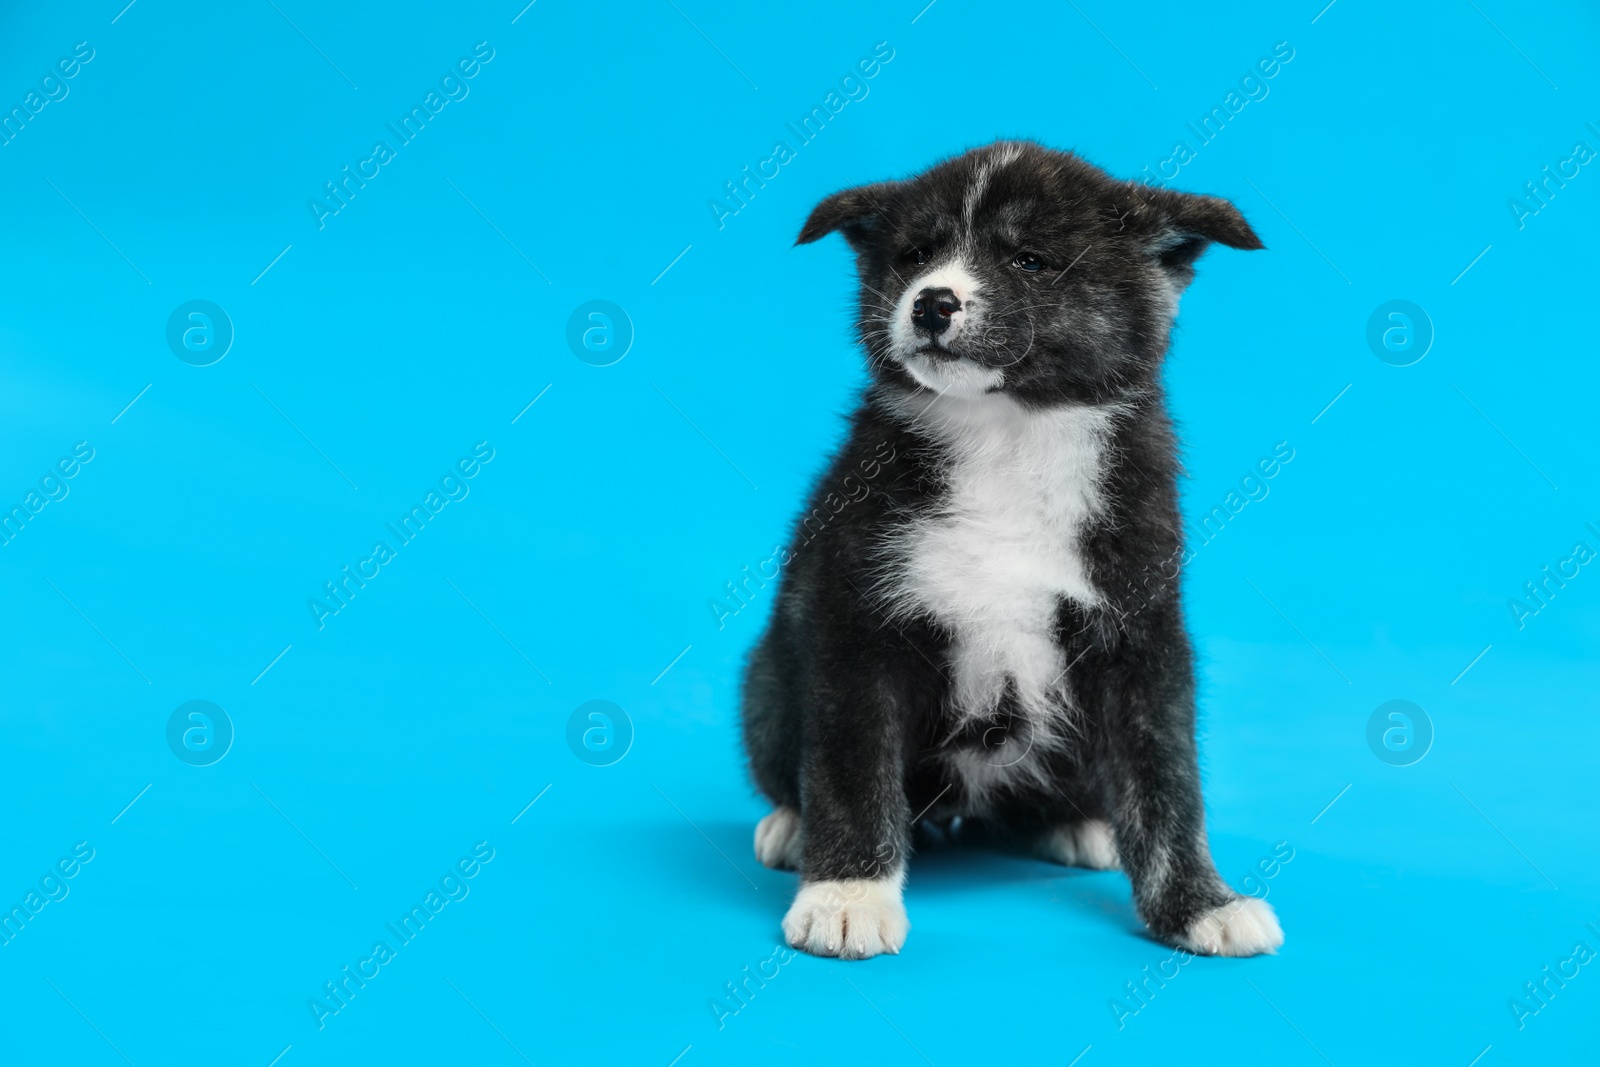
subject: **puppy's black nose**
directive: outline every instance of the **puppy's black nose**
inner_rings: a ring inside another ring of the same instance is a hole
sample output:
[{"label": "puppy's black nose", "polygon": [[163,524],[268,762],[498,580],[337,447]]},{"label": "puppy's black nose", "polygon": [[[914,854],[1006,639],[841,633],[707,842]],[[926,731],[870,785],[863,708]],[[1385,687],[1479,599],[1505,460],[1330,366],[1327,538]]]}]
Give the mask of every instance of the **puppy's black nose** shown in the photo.
[{"label": "puppy's black nose", "polygon": [[912,305],[911,315],[913,326],[934,335],[942,334],[950,325],[952,315],[962,307],[951,288],[925,288],[918,295]]}]

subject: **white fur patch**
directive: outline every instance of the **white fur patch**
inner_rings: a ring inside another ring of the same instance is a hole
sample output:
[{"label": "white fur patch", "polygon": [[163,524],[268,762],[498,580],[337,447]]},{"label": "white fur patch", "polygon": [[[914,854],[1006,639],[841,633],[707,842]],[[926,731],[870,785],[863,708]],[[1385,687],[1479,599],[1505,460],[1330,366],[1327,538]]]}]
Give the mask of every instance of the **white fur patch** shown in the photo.
[{"label": "white fur patch", "polygon": [[903,525],[888,543],[881,594],[894,615],[928,613],[955,632],[949,664],[955,710],[965,718],[981,718],[995,711],[1010,681],[1028,722],[1014,731],[1032,745],[1050,745],[1067,698],[1065,657],[1055,638],[1056,617],[1062,597],[1093,606],[1102,601],[1085,572],[1078,545],[1079,530],[1101,509],[1100,479],[1116,408],[1076,406],[1031,413],[1002,393],[975,397],[900,395],[890,405],[900,416],[944,444],[952,459],[941,509]]},{"label": "white fur patch", "polygon": [[971,232],[975,221],[977,207],[986,189],[993,166],[989,161],[980,164],[974,176],[968,185],[963,198],[962,218],[966,231]]},{"label": "white fur patch", "polygon": [[936,393],[958,397],[978,397],[998,388],[1005,381],[1002,370],[984,367],[967,359],[949,360],[923,355],[912,355],[903,361],[907,371],[920,385]]},{"label": "white fur patch", "polygon": [[963,222],[969,232],[975,224],[977,209],[988,186],[990,179],[995,172],[1009,165],[1021,156],[1023,150],[1017,145],[1005,145],[994,155],[980,164],[976,173],[968,186],[963,199]]},{"label": "white fur patch", "polygon": [[[1003,748],[993,751],[954,747],[940,751],[937,757],[950,776],[960,781],[965,804],[960,810],[967,814],[986,814],[994,793],[1004,787],[1015,787],[1020,779],[1028,780],[1037,789],[1046,789],[1051,781],[1049,768],[1041,758],[1043,751],[1035,755],[1032,748],[1032,737],[1015,740],[1023,752],[1020,756]],[[1012,746],[1009,739],[1006,748]]]},{"label": "white fur patch", "polygon": [[1103,820],[1092,819],[1058,826],[1040,839],[1037,846],[1041,857],[1059,864],[1101,870],[1117,869],[1121,863],[1115,846],[1111,826]]},{"label": "white fur patch", "polygon": [[802,849],[801,818],[799,812],[789,806],[782,806],[770,813],[759,822],[755,832],[755,853],[759,862],[770,868],[792,870],[799,869]]},{"label": "white fur patch", "polygon": [[901,894],[901,876],[881,879],[856,879],[812,882],[801,887],[782,924],[788,945],[815,955],[860,960],[884,953],[898,954],[910,929]]},{"label": "white fur patch", "polygon": [[1175,284],[1170,274],[1164,269],[1157,267],[1152,270],[1155,291],[1160,293],[1169,331],[1176,319],[1183,290]]},{"label": "white fur patch", "polygon": [[1263,900],[1253,897],[1241,896],[1200,916],[1179,940],[1183,947],[1200,954],[1239,957],[1274,953],[1283,944],[1284,936],[1273,909]]}]

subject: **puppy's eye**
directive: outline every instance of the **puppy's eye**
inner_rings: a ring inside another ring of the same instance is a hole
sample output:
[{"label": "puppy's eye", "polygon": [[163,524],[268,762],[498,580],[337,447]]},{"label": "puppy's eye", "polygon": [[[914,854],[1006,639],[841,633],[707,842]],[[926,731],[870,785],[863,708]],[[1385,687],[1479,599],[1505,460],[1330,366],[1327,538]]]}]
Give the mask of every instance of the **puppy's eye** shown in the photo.
[{"label": "puppy's eye", "polygon": [[918,265],[926,265],[931,259],[921,248],[911,250],[906,254],[908,258]]},{"label": "puppy's eye", "polygon": [[1012,261],[1012,266],[1030,273],[1041,271],[1044,265],[1041,259],[1030,253],[1023,252],[1016,255]]}]

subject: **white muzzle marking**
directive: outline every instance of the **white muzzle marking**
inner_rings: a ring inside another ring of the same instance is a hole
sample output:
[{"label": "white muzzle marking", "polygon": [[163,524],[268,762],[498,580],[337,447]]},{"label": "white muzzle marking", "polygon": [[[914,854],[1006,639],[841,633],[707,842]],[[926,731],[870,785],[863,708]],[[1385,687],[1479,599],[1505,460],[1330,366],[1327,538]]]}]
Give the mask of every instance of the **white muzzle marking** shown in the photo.
[{"label": "white muzzle marking", "polygon": [[[996,387],[1004,380],[1001,372],[962,358],[952,359],[949,355],[925,353],[927,349],[949,350],[963,335],[981,326],[982,309],[981,284],[960,258],[936,266],[910,281],[897,303],[891,325],[892,354],[919,384],[938,393],[959,396],[978,396]],[[926,289],[949,289],[959,304],[942,332],[929,337],[919,333],[912,323],[913,302]]]}]

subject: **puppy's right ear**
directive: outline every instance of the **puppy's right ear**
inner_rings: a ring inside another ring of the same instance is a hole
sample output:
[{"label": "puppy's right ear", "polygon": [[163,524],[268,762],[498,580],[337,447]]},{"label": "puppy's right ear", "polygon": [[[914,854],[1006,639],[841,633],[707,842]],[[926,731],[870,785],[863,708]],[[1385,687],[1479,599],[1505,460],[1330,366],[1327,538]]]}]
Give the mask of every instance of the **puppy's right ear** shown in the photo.
[{"label": "puppy's right ear", "polygon": [[888,225],[881,209],[891,199],[898,182],[882,182],[841,191],[828,196],[814,208],[796,240],[797,245],[810,243],[838,230],[857,249],[876,232]]}]

